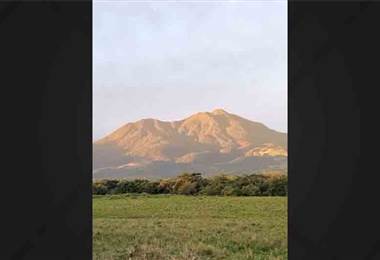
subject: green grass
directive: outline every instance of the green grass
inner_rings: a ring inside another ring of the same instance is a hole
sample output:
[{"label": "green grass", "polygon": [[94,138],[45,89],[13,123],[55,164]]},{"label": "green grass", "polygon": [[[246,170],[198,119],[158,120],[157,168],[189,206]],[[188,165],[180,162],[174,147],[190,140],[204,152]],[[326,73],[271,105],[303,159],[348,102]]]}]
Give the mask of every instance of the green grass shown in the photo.
[{"label": "green grass", "polygon": [[94,196],[93,203],[93,259],[187,259],[237,259],[287,259],[287,197],[227,197],[205,196],[153,195],[111,195],[109,196]]}]

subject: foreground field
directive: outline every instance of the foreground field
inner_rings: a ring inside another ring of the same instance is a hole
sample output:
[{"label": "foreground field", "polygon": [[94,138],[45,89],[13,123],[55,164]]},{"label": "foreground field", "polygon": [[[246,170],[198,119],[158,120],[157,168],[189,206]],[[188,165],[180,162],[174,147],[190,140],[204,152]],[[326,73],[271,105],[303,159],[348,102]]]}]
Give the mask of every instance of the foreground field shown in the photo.
[{"label": "foreground field", "polygon": [[154,195],[108,195],[106,196],[94,196],[93,203],[93,259],[220,259],[287,259],[287,197],[228,197],[206,196]]}]

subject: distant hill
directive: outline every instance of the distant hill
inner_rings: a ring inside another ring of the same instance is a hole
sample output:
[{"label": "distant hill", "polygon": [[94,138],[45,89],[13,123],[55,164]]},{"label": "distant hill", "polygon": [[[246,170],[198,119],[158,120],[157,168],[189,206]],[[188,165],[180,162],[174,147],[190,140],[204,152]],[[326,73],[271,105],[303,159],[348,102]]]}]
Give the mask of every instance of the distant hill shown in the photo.
[{"label": "distant hill", "polygon": [[272,168],[287,168],[287,134],[273,130],[260,123],[248,120],[220,109],[210,112],[201,112],[179,121],[167,122],[154,119],[143,119],[132,123],[128,123],[101,139],[95,142],[93,146],[93,172],[94,178],[136,178],[140,177],[159,178],[174,176],[184,171],[196,171],[210,175],[222,172],[237,174],[251,172],[257,170]]}]

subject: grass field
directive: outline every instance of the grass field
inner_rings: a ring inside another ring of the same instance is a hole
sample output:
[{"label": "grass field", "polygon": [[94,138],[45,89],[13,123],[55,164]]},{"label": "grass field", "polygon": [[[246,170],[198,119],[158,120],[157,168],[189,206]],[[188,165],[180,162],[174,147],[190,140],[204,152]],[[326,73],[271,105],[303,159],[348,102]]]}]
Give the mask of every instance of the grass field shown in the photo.
[{"label": "grass field", "polygon": [[205,196],[155,195],[110,195],[108,196],[94,196],[93,203],[93,259],[220,259],[287,259],[287,197],[227,197]]}]

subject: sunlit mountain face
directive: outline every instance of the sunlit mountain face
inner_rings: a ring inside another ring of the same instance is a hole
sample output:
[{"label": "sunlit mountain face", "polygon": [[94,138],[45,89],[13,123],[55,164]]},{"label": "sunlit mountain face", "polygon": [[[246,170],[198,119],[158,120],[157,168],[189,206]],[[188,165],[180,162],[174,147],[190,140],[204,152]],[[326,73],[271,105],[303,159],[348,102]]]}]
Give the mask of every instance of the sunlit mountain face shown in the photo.
[{"label": "sunlit mountain face", "polygon": [[210,112],[200,112],[182,120],[169,122],[152,119],[144,119],[123,125],[110,134],[95,142],[93,148],[93,172],[94,178],[161,178],[173,176],[185,171],[195,171],[210,175],[221,173],[237,174],[248,173],[259,170],[270,169],[287,169],[287,134],[270,129],[261,123],[252,121],[227,112],[220,108]]}]

